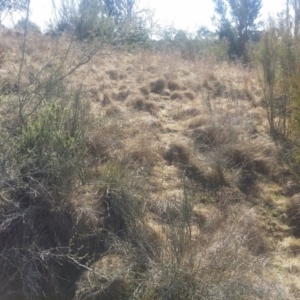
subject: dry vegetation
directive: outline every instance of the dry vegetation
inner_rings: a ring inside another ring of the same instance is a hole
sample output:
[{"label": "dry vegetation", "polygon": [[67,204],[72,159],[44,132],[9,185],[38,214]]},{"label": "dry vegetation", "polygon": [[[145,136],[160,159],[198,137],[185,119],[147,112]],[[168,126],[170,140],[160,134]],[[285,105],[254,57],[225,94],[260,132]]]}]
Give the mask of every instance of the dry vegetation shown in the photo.
[{"label": "dry vegetation", "polygon": [[[141,50],[131,53],[104,48],[86,64],[62,81],[51,84],[59,74],[50,70],[67,71],[81,60],[79,45],[68,57],[62,68],[56,67],[67,46],[66,38],[56,41],[44,36],[30,36],[24,70],[20,79],[21,94],[26,96],[20,125],[18,114],[20,92],[16,81],[20,62],[18,38],[8,31],[1,36],[0,69],[1,174],[0,181],[0,299],[108,299],[300,299],[300,207],[297,180],[280,159],[284,149],[269,136],[266,113],[261,102],[262,97],[255,73],[237,64],[218,62],[212,57],[192,61],[184,60],[175,53],[157,53]],[[46,100],[35,110],[42,89]]]}]

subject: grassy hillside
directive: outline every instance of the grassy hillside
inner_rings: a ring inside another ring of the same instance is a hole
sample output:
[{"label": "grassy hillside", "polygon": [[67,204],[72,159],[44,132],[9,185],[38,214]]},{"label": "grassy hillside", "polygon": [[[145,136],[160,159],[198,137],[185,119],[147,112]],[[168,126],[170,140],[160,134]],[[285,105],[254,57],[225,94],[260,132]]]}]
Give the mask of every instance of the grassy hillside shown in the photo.
[{"label": "grassy hillside", "polygon": [[147,50],[125,51],[102,47],[96,54],[89,50],[99,46],[71,43],[67,36],[56,39],[36,34],[30,34],[22,60],[22,38],[12,31],[1,32],[0,53],[0,266],[0,299],[162,299],[300,299],[300,201],[298,180],[287,164],[289,145],[271,138],[262,93],[256,72],[237,63],[219,62],[212,55],[190,61],[173,52],[155,52]]}]

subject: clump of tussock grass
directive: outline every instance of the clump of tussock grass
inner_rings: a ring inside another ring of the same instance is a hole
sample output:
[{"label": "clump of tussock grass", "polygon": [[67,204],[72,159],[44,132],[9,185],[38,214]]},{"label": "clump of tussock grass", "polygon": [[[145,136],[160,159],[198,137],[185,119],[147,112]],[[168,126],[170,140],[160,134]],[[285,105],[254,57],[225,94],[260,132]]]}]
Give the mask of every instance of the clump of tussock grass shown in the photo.
[{"label": "clump of tussock grass", "polygon": [[122,84],[117,88],[120,90],[122,90],[127,89],[127,85],[126,84]]},{"label": "clump of tussock grass", "polygon": [[126,68],[126,72],[129,74],[133,74],[135,72],[135,68],[133,66],[129,66]]},{"label": "clump of tussock grass", "polygon": [[206,75],[206,79],[209,81],[216,81],[217,79],[216,75],[213,73],[211,72]]},{"label": "clump of tussock grass", "polygon": [[161,94],[161,96],[168,97],[170,97],[171,93],[169,90],[164,90]]},{"label": "clump of tussock grass", "polygon": [[287,201],[286,205],[286,209],[285,209],[287,216],[288,223],[292,228],[293,233],[295,237],[300,237],[300,194],[296,194]]},{"label": "clump of tussock grass", "polygon": [[126,104],[127,106],[131,106],[132,107],[136,110],[142,111],[146,111],[153,115],[157,115],[159,108],[154,102],[147,100],[143,99],[145,98],[136,97],[138,98],[134,98],[127,101]]},{"label": "clump of tussock grass", "polygon": [[258,140],[253,141],[247,139],[247,148],[240,140],[240,136],[245,134],[248,125],[244,122],[243,127],[236,125],[240,117],[233,115],[233,117],[228,119],[224,116],[213,117],[209,124],[201,124],[202,121],[200,116],[191,121],[190,127],[196,126],[196,128],[187,131],[194,141],[196,149],[201,153],[203,153],[205,162],[210,169],[210,182],[214,181],[220,185],[238,185],[240,189],[245,192],[249,192],[252,185],[253,187],[261,174],[271,178],[274,171],[272,165],[274,161],[272,154],[269,158],[264,152],[266,148],[262,145],[258,146]]},{"label": "clump of tussock grass", "polygon": [[152,73],[150,74],[154,74],[157,73],[158,69],[156,66],[150,66],[147,68],[147,72]]},{"label": "clump of tussock grass", "polygon": [[120,101],[122,102],[126,100],[130,94],[130,90],[128,89],[124,89],[116,93],[115,91],[112,95],[112,96],[114,99],[115,100]]},{"label": "clump of tussock grass", "polygon": [[204,172],[203,167],[197,160],[193,158],[191,154],[191,150],[184,143],[174,142],[169,145],[165,150],[163,154],[164,160],[170,165],[177,165],[184,173],[187,177],[204,185],[206,185],[209,180],[207,177],[207,173]]},{"label": "clump of tussock grass", "polygon": [[127,132],[129,136],[133,138],[137,137],[141,138],[143,143],[143,138],[144,138],[148,139],[148,135],[150,135],[152,139],[153,138],[159,140],[158,132],[164,132],[164,128],[161,122],[154,116],[149,116],[149,115],[145,117],[145,118],[138,122],[132,124]]},{"label": "clump of tussock grass", "polygon": [[119,116],[122,115],[122,111],[121,110],[118,106],[114,105],[110,105],[106,110],[105,112],[106,116],[111,117],[115,116]]},{"label": "clump of tussock grass", "polygon": [[92,100],[93,101],[100,102],[101,100],[100,101],[101,97],[99,91],[97,87],[90,87],[87,92],[89,96]]},{"label": "clump of tussock grass", "polygon": [[94,122],[93,126],[90,126],[88,133],[86,135],[86,146],[88,151],[90,155],[89,159],[91,166],[97,162],[103,162],[108,160],[117,149],[121,148],[122,126],[122,119],[120,119],[121,114],[118,107],[114,106],[110,106],[106,111],[106,116],[108,113],[109,117],[102,122]]},{"label": "clump of tussock grass", "polygon": [[185,165],[186,165],[189,163],[190,159],[190,150],[187,146],[182,143],[171,143],[166,149],[163,155],[163,158],[171,165],[175,163],[179,163]]},{"label": "clump of tussock grass", "polygon": [[[300,193],[300,187],[299,183],[294,180],[291,178],[285,183],[284,188],[284,194],[289,197],[290,197],[296,194]],[[285,177],[292,177],[292,174],[286,174]]]},{"label": "clump of tussock grass", "polygon": [[126,282],[127,277],[128,267],[121,257],[119,257],[116,255],[108,254],[97,261],[93,264],[91,269],[83,274],[77,283],[76,295],[73,300],[93,299],[95,296],[100,299],[107,300],[113,299],[120,300],[128,297],[127,287],[129,282]]},{"label": "clump of tussock grass", "polygon": [[185,91],[187,92],[184,92],[184,96],[188,99],[191,100],[195,100],[196,96],[193,92],[189,91]]},{"label": "clump of tussock grass", "polygon": [[211,118],[210,116],[205,114],[201,114],[187,121],[187,128],[190,129],[194,129],[199,127],[204,126],[211,122]]},{"label": "clump of tussock grass", "polygon": [[170,81],[169,80],[167,85],[168,89],[172,91],[179,90],[181,89],[181,85],[177,82],[173,80]]},{"label": "clump of tussock grass", "polygon": [[200,150],[208,150],[218,145],[219,144],[224,144],[226,141],[226,136],[222,134],[225,132],[220,128],[223,131],[218,131],[218,129],[213,125],[207,125],[205,126],[197,127],[191,132],[191,136],[195,142],[196,143],[196,147]]},{"label": "clump of tussock grass", "polygon": [[[102,214],[103,206],[99,198],[99,188],[98,184],[90,185],[84,185],[74,191],[70,199],[70,208],[72,208],[73,214],[73,218],[76,223],[76,235],[82,236],[83,235],[89,233],[91,238],[97,232],[96,228],[103,227],[103,223],[104,219]],[[103,241],[101,241],[103,247]]]},{"label": "clump of tussock grass", "polygon": [[173,92],[172,94],[171,92],[170,99],[172,100],[179,99],[177,100],[182,100],[183,98],[183,97],[182,93],[178,92]]},{"label": "clump of tussock grass", "polygon": [[109,92],[108,91],[104,91],[103,94],[102,100],[101,104],[104,106],[110,105],[112,103],[111,100],[111,96]]},{"label": "clump of tussock grass", "polygon": [[213,87],[210,85],[208,80],[204,80],[202,84],[202,87],[209,91],[213,91]]},{"label": "clump of tussock grass", "polygon": [[162,93],[162,92],[165,88],[167,84],[166,80],[162,78],[160,78],[151,82],[150,83],[150,91],[153,93],[159,94]]},{"label": "clump of tussock grass", "polygon": [[195,107],[190,107],[185,109],[176,111],[172,116],[173,119],[176,120],[183,120],[189,118],[194,117],[200,114],[201,114],[201,110]]},{"label": "clump of tussock grass", "polygon": [[116,70],[109,70],[107,71],[106,72],[106,73],[109,77],[111,80],[115,80],[115,81],[119,80],[120,76],[118,71]]},{"label": "clump of tussock grass", "polygon": [[[141,233],[142,227],[143,212],[142,210],[143,200],[140,194],[141,190],[138,184],[140,180],[132,171],[130,171],[123,165],[118,162],[114,163],[109,162],[104,164],[100,170],[99,177],[102,180],[99,188],[99,199],[103,205],[104,223],[104,228],[114,234],[123,238],[127,236],[134,237],[135,234]],[[132,183],[134,179],[135,190],[131,190],[130,186]]]},{"label": "clump of tussock grass", "polygon": [[[196,239],[191,234],[191,219],[194,214],[189,214],[189,201],[182,199],[182,203],[177,207],[178,211],[174,215],[174,208],[166,212],[169,223],[165,225],[164,230],[168,247],[164,248],[158,261],[152,261],[148,266],[141,283],[143,287],[137,291],[138,298],[147,300],[154,299],[221,299],[232,299],[249,298],[254,297],[258,299],[288,299],[288,293],[277,278],[263,277],[265,266],[268,262],[263,254],[252,255],[248,248],[253,236],[253,230],[259,230],[254,216],[236,205],[231,207],[228,215],[216,214],[214,219],[206,223],[206,231],[198,233]],[[188,244],[189,251],[185,251]]]},{"label": "clump of tussock grass", "polygon": [[212,95],[214,98],[219,97],[227,97],[228,93],[227,94],[227,89],[226,85],[223,84],[219,81],[215,81],[213,85],[212,91]]},{"label": "clump of tussock grass", "polygon": [[284,250],[288,252],[286,253],[296,256],[300,254],[300,242],[299,238],[292,237],[288,237],[284,239],[281,244]]},{"label": "clump of tussock grass", "polygon": [[125,148],[122,160],[122,163],[127,166],[128,169],[133,169],[143,174],[150,174],[151,170],[155,165],[160,158],[157,145],[158,136],[157,132],[161,125],[160,123],[154,120],[149,116],[151,118],[148,122],[146,121],[141,121],[133,125],[126,131],[127,141],[124,148]]},{"label": "clump of tussock grass", "polygon": [[139,89],[141,93],[145,96],[148,96],[150,94],[150,90],[148,86],[141,86],[143,87],[139,87],[141,88]]},{"label": "clump of tussock grass", "polygon": [[123,163],[129,167],[127,168],[133,168],[136,170],[138,169],[142,171],[141,172],[149,174],[151,170],[155,165],[157,160],[155,153],[153,153],[153,149],[146,148],[142,146],[136,148],[132,150],[128,153],[127,153],[123,159]]},{"label": "clump of tussock grass", "polygon": [[102,91],[108,90],[112,88],[112,85],[108,82],[103,80],[102,84],[100,85],[99,86],[99,90]]},{"label": "clump of tussock grass", "polygon": [[228,96],[233,100],[243,100],[254,101],[255,97],[250,91],[238,88],[235,88],[231,87],[228,93]]}]

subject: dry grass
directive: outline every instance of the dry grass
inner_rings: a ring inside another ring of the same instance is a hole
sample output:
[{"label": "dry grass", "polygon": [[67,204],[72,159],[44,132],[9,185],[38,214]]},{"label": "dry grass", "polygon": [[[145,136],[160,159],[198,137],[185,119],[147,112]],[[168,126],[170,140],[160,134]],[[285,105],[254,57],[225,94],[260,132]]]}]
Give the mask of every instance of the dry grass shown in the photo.
[{"label": "dry grass", "polygon": [[150,82],[150,89],[152,93],[154,93],[158,94],[162,93],[166,86],[166,80],[162,78],[160,78],[154,81]]},{"label": "dry grass", "polygon": [[181,89],[181,87],[179,83],[175,81],[169,81],[168,84],[168,89],[172,91],[179,90]]},{"label": "dry grass", "polygon": [[283,248],[290,254],[293,254],[291,255],[295,256],[300,254],[300,242],[298,238],[290,237],[289,237],[285,239],[284,240],[282,243]]},{"label": "dry grass", "polygon": [[177,99],[182,100],[183,98],[183,97],[182,93],[178,92],[174,92],[170,95],[170,99],[173,100]]},{"label": "dry grass", "polygon": [[205,114],[201,114],[201,115],[195,117],[189,120],[188,120],[187,124],[187,128],[189,129],[193,129],[209,124],[211,120],[210,121],[211,117],[210,116]]},{"label": "dry grass", "polygon": [[299,194],[295,194],[286,204],[286,211],[289,224],[292,226],[293,232],[296,237],[300,237],[300,196]]},{"label": "dry grass", "polygon": [[[29,244],[24,262],[17,260],[17,267],[6,261],[0,274],[0,294],[5,293],[6,300],[14,289],[19,291],[19,299],[143,299],[297,299],[300,290],[294,285],[299,274],[299,194],[299,183],[291,173],[287,175],[280,159],[281,148],[269,137],[265,110],[260,101],[260,93],[254,74],[237,64],[217,63],[213,58],[201,59],[191,62],[174,53],[158,53],[139,50],[129,55],[122,52],[108,54],[107,49],[95,55],[90,63],[84,66],[65,82],[61,90],[52,90],[55,100],[75,86],[84,86],[83,99],[90,111],[82,122],[86,170],[71,178],[73,189],[60,208],[36,210],[33,206],[28,215],[23,215],[18,206],[30,205],[31,198],[40,199],[28,186],[28,178],[12,190],[0,182],[0,224],[1,256],[8,256],[20,246],[25,223],[36,233],[42,256],[35,256],[33,260],[42,262],[44,256],[50,263],[31,265],[30,249],[37,244]],[[18,43],[14,36],[8,35],[3,38],[4,57],[1,78],[1,124],[4,129],[11,128],[17,102],[14,71],[19,65]],[[28,67],[21,80],[22,90],[26,90],[36,68],[50,62],[47,70],[53,70],[57,58],[66,48],[66,40],[55,45],[51,38],[30,36],[30,43],[35,43],[28,55]],[[26,276],[9,279],[17,270],[29,271],[33,283],[44,289],[46,279],[51,278],[49,297],[23,290]],[[290,281],[290,271],[284,266],[293,258],[294,278]],[[14,145],[10,144],[0,156],[6,159]],[[41,280],[33,276],[44,267],[46,271]],[[77,58],[75,50],[65,67],[72,65]],[[63,279],[69,281],[71,286],[67,293],[62,286]],[[47,195],[54,187],[50,185],[40,195]],[[70,135],[68,144],[72,150],[74,135]],[[19,157],[10,164],[14,166],[23,160]],[[12,141],[19,140],[17,131]],[[5,136],[1,131],[0,137],[3,142]],[[281,262],[273,257],[283,257]]]},{"label": "dry grass", "polygon": [[196,96],[193,92],[189,91],[185,91],[187,92],[184,92],[184,96],[190,100],[195,100]]},{"label": "dry grass", "polygon": [[154,102],[143,99],[139,97],[128,100],[125,105],[133,107],[135,110],[142,111],[146,111],[153,115],[157,115],[159,108]]}]

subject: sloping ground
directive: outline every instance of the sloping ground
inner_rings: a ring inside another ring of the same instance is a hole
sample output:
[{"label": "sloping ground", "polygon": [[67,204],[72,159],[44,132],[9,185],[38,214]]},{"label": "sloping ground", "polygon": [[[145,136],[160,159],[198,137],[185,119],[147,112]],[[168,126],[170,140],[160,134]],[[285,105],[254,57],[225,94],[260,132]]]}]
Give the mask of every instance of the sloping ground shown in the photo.
[{"label": "sloping ground", "polygon": [[[175,53],[156,53],[142,50],[131,53],[104,50],[65,81],[69,87],[82,85],[84,103],[89,105],[89,119],[86,125],[85,142],[89,153],[85,162],[88,167],[88,180],[73,191],[67,202],[73,224],[69,247],[76,255],[78,276],[73,278],[72,295],[74,299],[300,299],[300,286],[299,195],[299,185],[283,162],[283,149],[270,138],[265,110],[262,104],[262,95],[254,72],[237,64],[215,61],[212,56],[195,61],[186,61]],[[42,44],[29,52],[28,61],[38,65],[51,51],[51,41],[45,38]],[[13,81],[13,70],[18,64],[18,59],[12,59],[17,48],[13,48],[1,70],[1,84]],[[7,286],[4,275],[0,288],[3,292]],[[8,91],[3,99],[11,99]],[[11,46],[13,37],[8,37]]]}]

